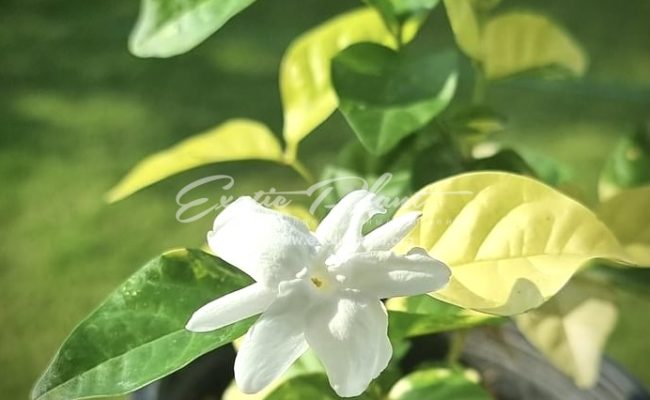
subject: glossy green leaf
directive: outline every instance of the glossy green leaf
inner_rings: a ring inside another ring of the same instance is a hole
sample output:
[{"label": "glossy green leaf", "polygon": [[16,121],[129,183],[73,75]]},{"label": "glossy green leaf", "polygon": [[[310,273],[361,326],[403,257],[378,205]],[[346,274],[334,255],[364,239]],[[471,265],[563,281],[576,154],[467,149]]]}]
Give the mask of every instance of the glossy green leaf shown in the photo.
[{"label": "glossy green leaf", "polygon": [[453,97],[456,86],[456,56],[452,51],[440,52],[414,53],[403,50],[398,53],[384,46],[370,43],[361,43],[349,47],[337,55],[332,64],[332,74],[333,82],[339,101],[339,108],[366,149],[375,154],[384,154],[397,145],[400,140],[424,126],[445,109]]},{"label": "glossy green leaf", "polygon": [[650,183],[650,121],[634,134],[620,139],[609,158],[601,174],[599,185],[599,193],[601,200],[606,200],[625,188],[630,188]]},{"label": "glossy green leaf", "polygon": [[251,281],[248,276],[217,258],[197,250],[182,249],[168,252],[154,259],[133,275],[87,318],[77,326],[66,340],[33,390],[32,399],[44,400],[77,399],[124,394],[139,388],[182,367],[201,355],[228,343],[244,334],[255,318],[249,319],[209,333],[191,333],[184,328],[191,314],[207,302],[248,285]]},{"label": "glossy green leaf", "polygon": [[474,7],[474,2],[469,0],[444,0],[445,9],[458,46],[465,54],[474,59],[479,60],[483,58],[483,50],[481,36],[481,26],[479,22],[479,18]]},{"label": "glossy green leaf", "polygon": [[388,396],[388,400],[491,400],[492,398],[486,390],[479,384],[478,375],[474,370],[455,370],[444,368],[427,368],[412,373],[401,379],[391,390]]},{"label": "glossy green leaf", "polygon": [[264,125],[256,121],[241,119],[235,119],[226,122],[208,131],[189,138],[170,148],[149,156],[136,165],[106,196],[109,202],[114,202],[122,199],[141,189],[153,184],[173,175],[201,166],[221,162],[243,160],[266,160],[284,164],[282,150],[278,141],[269,129]]},{"label": "glossy green leaf", "polygon": [[[303,34],[294,40],[284,55],[280,70],[280,86],[284,115],[284,126],[283,135],[287,145],[287,158],[291,160],[296,158],[298,143],[330,116],[337,108],[337,99],[331,84],[330,64],[333,57],[340,51],[352,44],[364,41],[380,43],[387,46],[396,46],[394,39],[384,24],[379,13],[370,6],[349,12],[336,17]],[[415,23],[404,26],[403,37],[406,43],[413,38],[418,27]]]},{"label": "glossy green leaf", "polygon": [[422,211],[420,222],[410,234],[396,247],[396,251],[407,251],[416,246],[424,248],[433,256],[447,263],[452,269],[452,279],[446,288],[430,295],[461,307],[502,315],[513,315],[537,307],[557,293],[582,265],[595,258],[608,258],[619,261],[631,259],[611,231],[589,209],[558,191],[535,180],[520,175],[498,172],[477,172],[458,175],[432,184],[422,189],[397,211],[396,216],[412,211]]},{"label": "glossy green leaf", "polygon": [[129,40],[130,51],[135,55],[141,57],[168,57],[181,54],[193,48],[219,29],[231,18],[253,3],[256,0],[142,0],[138,20]]},{"label": "glossy green leaf", "polygon": [[623,244],[633,260],[638,264],[645,266],[650,267],[650,186],[643,186],[638,188],[628,189],[620,192],[600,205],[598,212],[599,217],[605,222]]},{"label": "glossy green leaf", "polygon": [[461,308],[435,299],[427,295],[388,299],[386,306],[389,311],[389,334],[391,338],[396,339],[469,328],[486,324],[499,323],[501,318]]},{"label": "glossy green leaf", "polygon": [[587,56],[579,44],[563,29],[550,19],[542,15],[531,12],[522,12],[516,11],[502,14],[490,19],[486,24],[482,32],[482,45],[483,53],[481,59],[486,78],[493,80],[532,70],[554,67],[575,76],[581,76],[587,71]]},{"label": "glossy green leaf", "polygon": [[438,4],[439,0],[367,0],[367,3],[376,8],[380,13],[389,29],[394,35],[399,37],[400,33],[401,25],[410,18],[421,16],[432,9]]},{"label": "glossy green leaf", "polygon": [[[308,374],[306,375],[300,375],[286,381],[266,397],[265,400],[336,400],[342,399],[331,389],[325,374]],[[367,393],[365,393],[353,399],[362,400],[375,400],[375,397]]]},{"label": "glossy green leaf", "polygon": [[527,339],[557,368],[572,378],[578,387],[588,388],[594,385],[598,378],[603,349],[609,336],[615,327],[618,311],[611,298],[611,293],[608,288],[596,284],[573,280],[555,296],[539,308],[516,317],[517,326]]}]

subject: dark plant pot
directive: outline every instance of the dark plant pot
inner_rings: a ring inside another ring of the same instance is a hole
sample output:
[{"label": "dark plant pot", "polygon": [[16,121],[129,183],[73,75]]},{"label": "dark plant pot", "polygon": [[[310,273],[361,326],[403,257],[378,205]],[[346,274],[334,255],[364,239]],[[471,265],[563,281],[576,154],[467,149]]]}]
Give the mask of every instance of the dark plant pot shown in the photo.
[{"label": "dark plant pot", "polygon": [[[589,390],[582,390],[576,387],[571,380],[547,362],[539,352],[530,345],[511,323],[498,328],[490,327],[472,330],[467,336],[461,362],[479,371],[485,386],[497,400],[650,400],[650,396],[640,383],[609,358],[604,358],[597,385]],[[222,393],[232,380],[235,353],[231,346],[226,346],[206,355],[179,371],[132,394],[132,400],[220,400]],[[416,338],[410,352],[403,358],[402,365],[405,371],[412,371],[421,363],[443,360],[448,350],[448,335],[431,335]]]}]

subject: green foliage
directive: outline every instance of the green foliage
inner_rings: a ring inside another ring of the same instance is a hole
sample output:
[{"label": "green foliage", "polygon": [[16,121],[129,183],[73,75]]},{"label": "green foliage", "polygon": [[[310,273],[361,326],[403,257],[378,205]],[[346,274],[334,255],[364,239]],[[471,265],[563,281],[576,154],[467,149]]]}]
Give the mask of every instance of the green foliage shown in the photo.
[{"label": "green foliage", "polygon": [[367,0],[367,2],[379,11],[386,25],[398,41],[401,40],[402,26],[408,19],[415,17],[419,17],[425,14],[436,6],[440,0]]},{"label": "green foliage", "polygon": [[483,170],[504,171],[516,173],[532,177],[536,177],[536,173],[521,155],[514,150],[505,148],[499,151],[493,155],[483,158],[473,160],[472,165],[472,169],[477,170]]},{"label": "green foliage", "polygon": [[140,57],[168,57],[181,54],[193,48],[219,29],[231,18],[253,3],[256,0],[142,0],[140,13],[138,20],[130,38],[129,45],[131,52]]},{"label": "green foliage", "polygon": [[634,134],[621,138],[609,157],[601,174],[599,185],[599,192],[601,200],[605,200],[611,197],[623,189],[642,185],[650,183],[650,121],[637,130]]},{"label": "green foliage", "polygon": [[367,150],[375,154],[384,154],[396,146],[401,139],[421,128],[447,107],[453,96],[456,85],[455,54],[449,51],[432,53],[417,54],[404,50],[397,52],[377,44],[361,43],[349,47],[337,55],[333,62],[332,69],[333,84],[339,99],[339,108]]},{"label": "green foliage", "polygon": [[169,252],[152,260],[132,276],[72,332],[34,388],[32,395],[33,400],[76,399],[124,394],[139,388],[180,368],[201,355],[228,343],[244,334],[253,321],[248,319],[209,333],[193,333],[186,330],[185,325],[192,313],[201,306],[216,298],[243,287],[250,283],[249,277],[217,258],[197,250],[182,249]]},{"label": "green foliage", "polygon": [[500,323],[501,318],[464,309],[435,299],[427,295],[389,299],[386,304],[389,314],[389,335],[395,339],[404,338],[468,328],[486,324]]},{"label": "green foliage", "polygon": [[488,392],[478,384],[478,377],[477,373],[471,370],[459,370],[443,368],[428,368],[411,373],[398,381],[389,394],[388,399],[391,400],[491,400],[492,398]]},{"label": "green foliage", "polygon": [[[305,33],[295,39],[288,48],[283,58],[280,73],[280,87],[284,116],[284,126],[283,135],[287,145],[287,157],[290,161],[296,157],[298,144],[333,113],[337,106],[337,99],[331,84],[330,69],[331,59],[340,51],[351,44],[361,42],[374,42],[389,46],[396,46],[395,40],[384,24],[380,15],[373,9],[369,7],[351,11],[336,17]],[[404,32],[404,37],[406,41],[413,37],[415,30]]]}]

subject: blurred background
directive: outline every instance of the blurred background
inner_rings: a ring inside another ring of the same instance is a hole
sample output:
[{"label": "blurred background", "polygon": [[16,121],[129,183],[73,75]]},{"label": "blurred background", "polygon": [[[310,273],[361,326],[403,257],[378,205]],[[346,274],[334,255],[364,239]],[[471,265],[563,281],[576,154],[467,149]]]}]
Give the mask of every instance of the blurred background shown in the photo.
[{"label": "blurred background", "polygon": [[[277,86],[278,68],[284,49],[296,35],[357,3],[338,0],[278,0],[257,2],[195,50],[168,60],[137,59],[128,53],[126,42],[140,6],[136,0],[68,1],[4,0],[0,20],[0,232],[0,394],[7,399],[23,399],[69,331],[119,283],[150,258],[171,247],[201,246],[211,218],[184,225],[175,220],[175,193],[192,180],[216,172],[234,175],[238,194],[274,186],[280,189],[305,188],[295,172],[279,166],[257,162],[223,164],[176,176],[114,205],[105,204],[102,196],[141,158],[232,117],[246,117],[263,121],[279,134],[282,126],[281,107]],[[561,160],[572,167],[588,203],[594,197],[598,173],[617,138],[630,133],[650,115],[650,3],[646,0],[611,1],[599,0],[505,1],[507,7],[525,7],[546,12],[562,24],[583,44],[592,61],[587,76],[579,81],[547,82],[525,78],[499,83],[489,90],[489,102],[508,116],[509,126],[500,139],[505,142],[526,143]],[[608,353],[650,386],[649,348],[647,343],[649,299],[623,297],[620,323],[608,346]],[[354,135],[337,113],[302,144],[301,153],[306,164],[316,169],[332,158],[339,145]],[[436,43],[454,43],[441,6],[437,8],[421,33]],[[269,174],[261,183],[257,173],[263,168]]]}]

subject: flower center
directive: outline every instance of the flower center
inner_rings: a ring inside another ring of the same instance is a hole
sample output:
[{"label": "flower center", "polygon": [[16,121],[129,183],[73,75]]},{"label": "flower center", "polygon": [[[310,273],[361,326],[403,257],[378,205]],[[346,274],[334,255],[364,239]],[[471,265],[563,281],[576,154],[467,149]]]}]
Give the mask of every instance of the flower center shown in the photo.
[{"label": "flower center", "polygon": [[319,288],[324,284],[322,280],[321,279],[316,277],[312,277],[311,280],[311,281],[315,287]]}]

